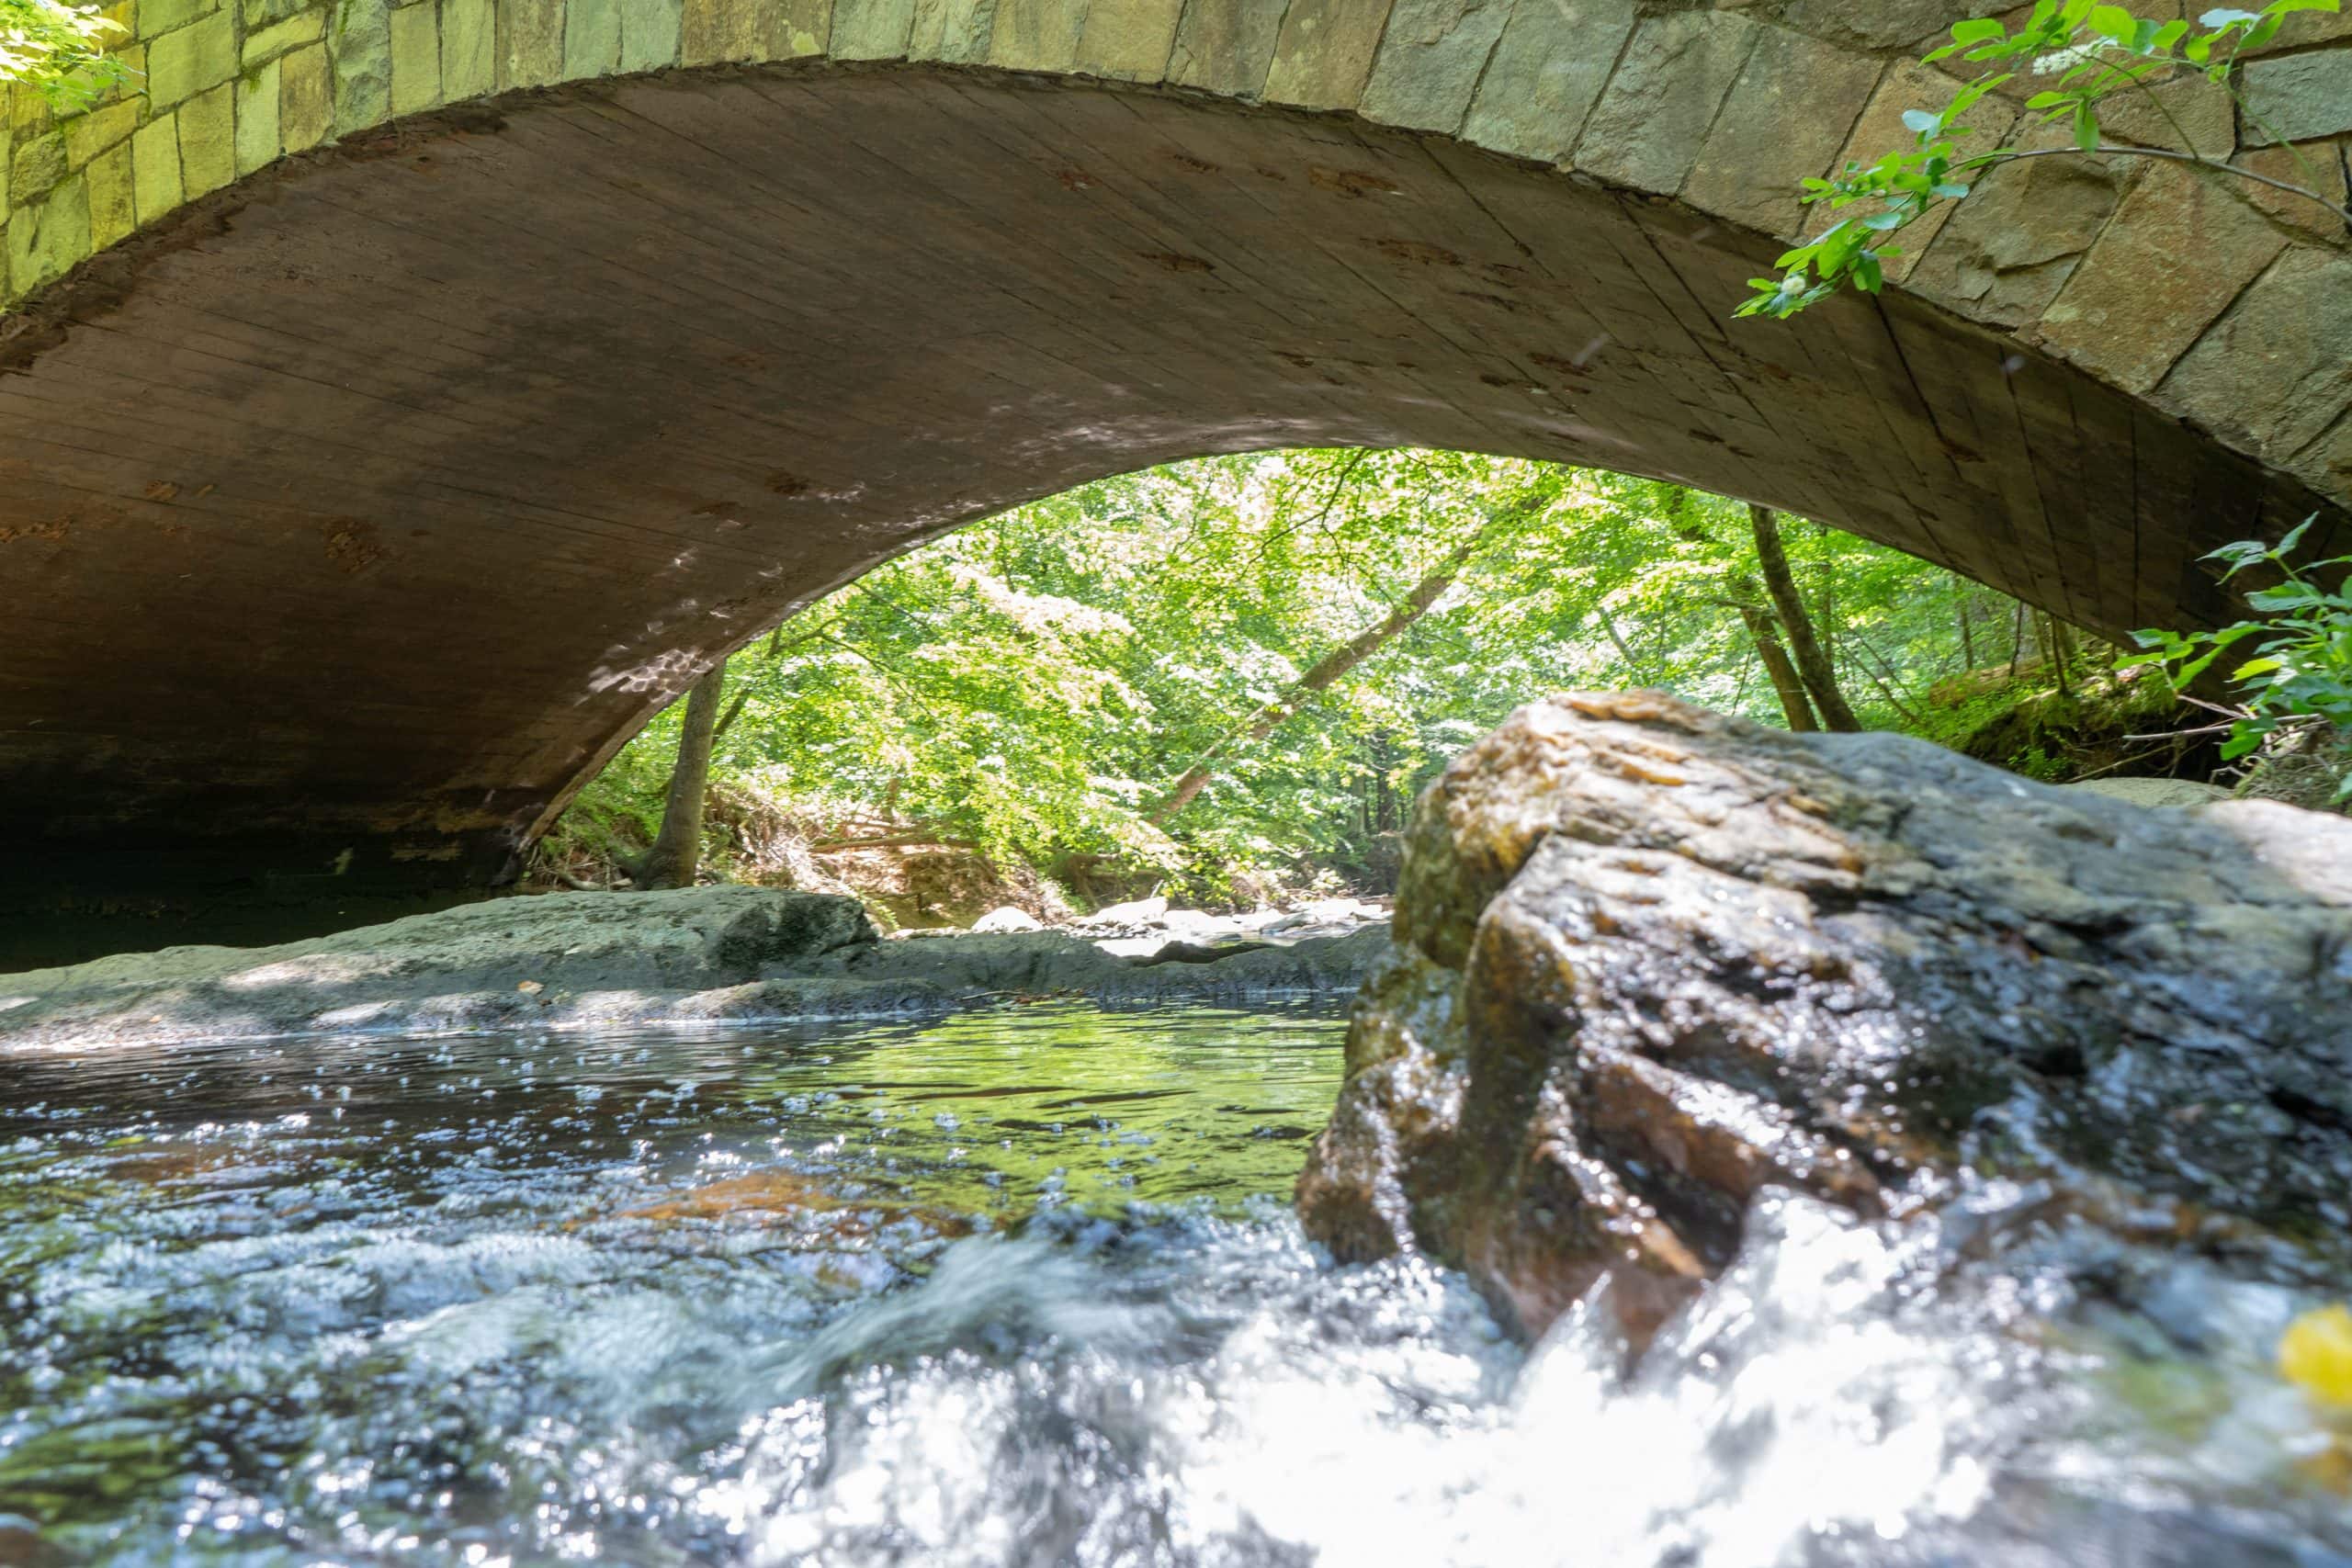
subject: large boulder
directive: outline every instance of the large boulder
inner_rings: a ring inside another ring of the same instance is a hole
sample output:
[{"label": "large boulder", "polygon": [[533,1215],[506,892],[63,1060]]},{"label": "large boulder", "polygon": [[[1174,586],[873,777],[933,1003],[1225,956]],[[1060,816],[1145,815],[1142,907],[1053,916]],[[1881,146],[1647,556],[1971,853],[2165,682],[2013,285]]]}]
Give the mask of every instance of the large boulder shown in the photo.
[{"label": "large boulder", "polygon": [[1416,1247],[1469,1272],[1518,1328],[1532,1337],[1599,1285],[1636,1344],[1736,1253],[1749,1201],[1767,1186],[1797,1190],[1875,1216],[1932,1204],[1966,1171],[2049,1179],[2061,1201],[2129,1226],[2340,1246],[2352,1191],[2352,821],[2250,801],[2166,812],[2029,783],[1925,743],[1889,735],[1789,736],[1645,694],[1566,696],[1526,708],[1454,763],[1421,799],[1408,840],[1391,960],[1371,982],[1348,1037],[1347,1084],[1298,1188],[1307,1228],[1344,1258],[1366,1259]]}]

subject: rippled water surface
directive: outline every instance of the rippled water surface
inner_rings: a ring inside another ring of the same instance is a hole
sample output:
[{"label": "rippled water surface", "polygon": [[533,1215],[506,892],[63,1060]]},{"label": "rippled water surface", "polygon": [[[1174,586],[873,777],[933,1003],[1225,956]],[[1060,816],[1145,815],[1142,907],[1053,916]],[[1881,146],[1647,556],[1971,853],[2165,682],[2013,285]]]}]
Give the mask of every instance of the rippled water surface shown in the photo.
[{"label": "rippled water surface", "polygon": [[2281,1325],[2316,1300],[2287,1258],[2219,1266],[2105,1239],[2018,1189],[1986,1187],[1942,1221],[1871,1228],[1794,1199],[1764,1203],[1747,1259],[1629,1375],[1621,1347],[1580,1319],[1530,1355],[1506,1342],[1460,1280],[1418,1264],[1335,1270],[1304,1243],[1283,1201],[1339,1085],[1340,1023],[1311,1013],[1114,1013],[1049,1005],[927,1024],[652,1036],[478,1036],[0,1057],[0,1562],[1075,1564],[1748,1568],[1797,1565],[2352,1564],[2344,1443],[2267,1366]]}]

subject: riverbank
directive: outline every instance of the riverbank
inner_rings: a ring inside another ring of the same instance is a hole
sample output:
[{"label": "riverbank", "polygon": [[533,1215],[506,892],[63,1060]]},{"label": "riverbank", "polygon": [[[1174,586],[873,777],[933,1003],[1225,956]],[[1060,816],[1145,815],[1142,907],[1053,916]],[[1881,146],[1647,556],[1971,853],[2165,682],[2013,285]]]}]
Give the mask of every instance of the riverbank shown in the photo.
[{"label": "riverbank", "polygon": [[1186,1001],[1236,1003],[1350,996],[1388,952],[1383,927],[1283,942],[1279,934],[1223,947],[1176,939],[1141,954],[1111,951],[1078,934],[1048,931],[885,940],[854,898],[742,886],[715,886],[660,893],[560,894],[500,899],[267,948],[177,947],[0,977],[0,1047],[82,1050],[121,1044],[358,1032],[417,1032],[523,1028],[652,1027],[926,1016],[1011,999],[1069,995],[1116,1008]]}]

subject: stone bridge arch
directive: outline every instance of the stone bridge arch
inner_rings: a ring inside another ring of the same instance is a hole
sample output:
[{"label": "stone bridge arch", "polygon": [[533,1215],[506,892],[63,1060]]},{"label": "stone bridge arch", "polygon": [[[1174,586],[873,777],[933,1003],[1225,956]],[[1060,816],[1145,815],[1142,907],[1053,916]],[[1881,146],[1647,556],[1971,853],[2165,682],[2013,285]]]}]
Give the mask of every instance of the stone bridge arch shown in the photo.
[{"label": "stone bridge arch", "polygon": [[[1786,191],[1898,130],[1952,84],[1909,61],[1963,0],[122,0],[138,92],[62,122],[20,91],[7,115],[6,314],[0,316],[0,583],[13,617],[0,678],[0,791],[17,832],[0,903],[19,909],[251,885],[339,902],[367,887],[493,881],[581,780],[707,662],[860,570],[937,531],[1104,473],[1204,453],[1314,442],[1444,446],[1595,464],[1679,479],[1844,524],[2102,629],[2210,623],[2227,611],[2199,554],[2321,510],[2339,528],[2352,487],[2352,253],[2324,221],[2171,164],[2015,166],[1939,232],[1885,299],[1839,300],[1791,326],[1728,321],[1742,287],[1804,218]],[[2352,116],[2352,19],[2320,17],[2250,75],[2268,122],[2339,166]],[[2217,95],[2188,85],[2170,107],[2202,151],[2277,164]]]}]

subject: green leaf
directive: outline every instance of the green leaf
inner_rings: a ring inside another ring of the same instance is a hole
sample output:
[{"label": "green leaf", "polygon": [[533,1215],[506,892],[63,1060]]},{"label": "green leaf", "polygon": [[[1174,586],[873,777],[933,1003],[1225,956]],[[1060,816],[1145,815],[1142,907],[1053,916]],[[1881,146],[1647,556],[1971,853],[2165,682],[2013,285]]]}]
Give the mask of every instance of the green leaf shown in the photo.
[{"label": "green leaf", "polygon": [[2090,13],[2087,25],[2093,31],[2120,43],[2129,44],[2132,39],[2139,18],[2121,5],[2097,5]]},{"label": "green leaf", "polygon": [[1997,19],[1987,17],[1962,21],[1954,25],[1950,34],[1956,43],[1964,45],[1977,43],[2007,36],[2003,23]]},{"label": "green leaf", "polygon": [[2286,668],[2285,661],[2274,657],[2255,660],[2242,665],[2233,672],[2231,679],[2236,682],[2244,682],[2255,677]]},{"label": "green leaf", "polygon": [[1940,128],[1942,121],[1939,115],[1924,110],[1914,109],[1905,111],[1901,118],[1905,128],[1921,134],[1932,133]]},{"label": "green leaf", "polygon": [[2089,102],[2086,101],[2077,105],[2074,115],[2073,127],[2075,140],[2078,148],[2085,152],[2095,151],[2098,144],[2100,132],[2099,122]]}]

